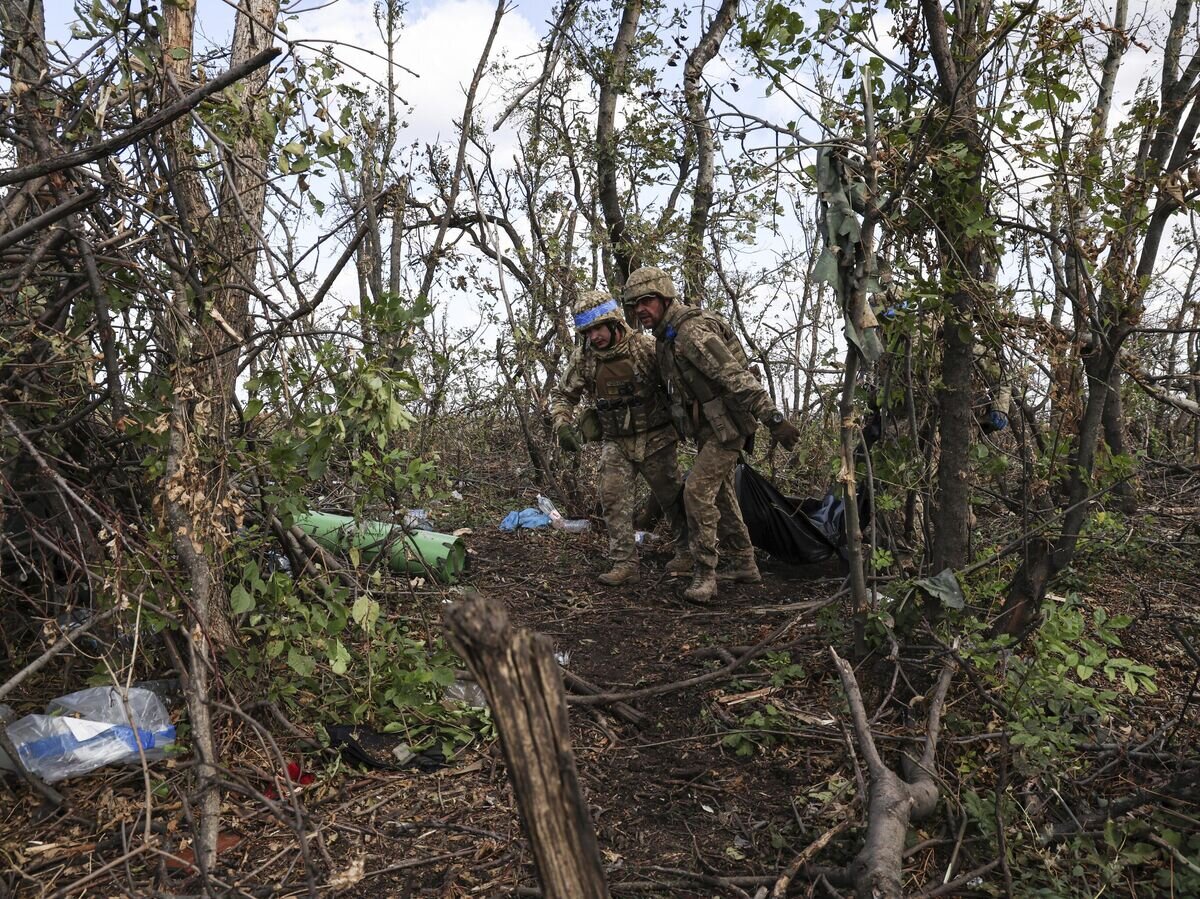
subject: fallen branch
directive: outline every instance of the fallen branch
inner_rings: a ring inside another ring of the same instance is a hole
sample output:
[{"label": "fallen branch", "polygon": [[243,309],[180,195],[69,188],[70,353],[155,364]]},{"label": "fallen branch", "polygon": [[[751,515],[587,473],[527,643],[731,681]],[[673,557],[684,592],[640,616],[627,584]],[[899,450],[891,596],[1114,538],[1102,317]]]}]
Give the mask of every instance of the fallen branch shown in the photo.
[{"label": "fallen branch", "polygon": [[[596,685],[563,667],[561,670],[565,684],[580,694],[587,695],[601,695],[603,691]],[[645,722],[647,716],[623,702],[616,702],[612,704],[612,713],[627,723],[635,727],[641,727]]]},{"label": "fallen branch", "polygon": [[839,674],[850,710],[851,721],[870,776],[867,832],[863,847],[848,866],[848,872],[854,884],[857,895],[866,899],[900,899],[904,894],[901,880],[905,842],[910,821],[919,821],[933,812],[939,797],[939,786],[933,772],[943,706],[956,663],[952,659],[945,665],[928,701],[928,715],[924,749],[918,761],[905,756],[905,778],[898,775],[883,762],[872,735],[863,699],[851,666],[830,647],[829,651]]},{"label": "fallen branch", "polygon": [[779,877],[770,893],[771,899],[784,899],[791,882],[803,867],[809,862],[838,834],[847,828],[850,822],[846,819],[826,831],[801,852],[793,860],[783,874]]}]

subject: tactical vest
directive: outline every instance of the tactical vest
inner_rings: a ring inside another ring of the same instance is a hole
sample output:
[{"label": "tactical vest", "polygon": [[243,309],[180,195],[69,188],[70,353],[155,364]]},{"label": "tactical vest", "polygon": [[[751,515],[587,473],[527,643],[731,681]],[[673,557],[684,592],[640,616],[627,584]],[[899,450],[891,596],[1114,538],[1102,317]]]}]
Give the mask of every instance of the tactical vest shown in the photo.
[{"label": "tactical vest", "polygon": [[[701,414],[720,441],[731,441],[739,436],[751,438],[757,430],[757,421],[751,412],[730,396],[720,384],[712,381],[681,354],[676,352],[674,345],[674,334],[686,322],[699,316],[717,332],[726,352],[740,365],[753,373],[749,360],[740,341],[729,324],[719,316],[698,307],[686,307],[672,324],[675,330],[669,330],[666,341],[660,340],[656,346],[661,370],[675,369],[698,406]],[[685,412],[694,425],[698,425],[690,411],[685,408]],[[682,404],[683,398],[673,395],[672,402]]]},{"label": "tactical vest", "polygon": [[595,378],[595,408],[605,438],[626,437],[652,430],[670,423],[670,415],[654,383],[639,377],[631,355],[625,354],[613,359],[598,360]]}]

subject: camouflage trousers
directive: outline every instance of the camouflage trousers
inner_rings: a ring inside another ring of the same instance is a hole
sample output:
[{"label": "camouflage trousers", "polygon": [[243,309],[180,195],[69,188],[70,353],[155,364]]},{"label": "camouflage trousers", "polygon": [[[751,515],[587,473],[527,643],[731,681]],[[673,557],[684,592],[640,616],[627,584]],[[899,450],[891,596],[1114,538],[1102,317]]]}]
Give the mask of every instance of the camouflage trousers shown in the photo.
[{"label": "camouflage trousers", "polygon": [[740,558],[752,553],[753,549],[735,493],[733,474],[741,449],[741,440],[725,445],[710,437],[701,440],[694,465],[688,475],[684,488],[684,504],[686,512],[691,552],[696,566],[715,569],[718,561],[718,538],[722,549],[729,558]]},{"label": "camouflage trousers", "polygon": [[663,509],[674,536],[678,537],[685,533],[685,521],[681,507],[682,480],[677,457],[677,444],[673,442],[640,461],[631,461],[616,442],[606,441],[602,447],[599,491],[609,536],[609,557],[615,563],[634,560],[637,556],[634,536],[635,478],[640,472]]}]

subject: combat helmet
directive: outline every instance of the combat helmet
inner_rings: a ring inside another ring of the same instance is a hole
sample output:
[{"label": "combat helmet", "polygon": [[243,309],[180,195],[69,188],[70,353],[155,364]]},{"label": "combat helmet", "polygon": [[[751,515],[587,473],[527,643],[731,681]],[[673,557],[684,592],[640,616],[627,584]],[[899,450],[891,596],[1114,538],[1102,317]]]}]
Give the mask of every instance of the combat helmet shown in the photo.
[{"label": "combat helmet", "polygon": [[586,291],[579,296],[573,307],[573,321],[576,332],[580,333],[598,324],[610,323],[623,329],[628,325],[621,313],[618,303],[609,293],[602,291]]},{"label": "combat helmet", "polygon": [[628,305],[634,304],[639,298],[650,295],[655,295],[663,297],[668,300],[675,300],[678,296],[674,283],[668,274],[660,268],[654,267],[642,267],[631,273],[626,282],[623,295],[624,303]]}]

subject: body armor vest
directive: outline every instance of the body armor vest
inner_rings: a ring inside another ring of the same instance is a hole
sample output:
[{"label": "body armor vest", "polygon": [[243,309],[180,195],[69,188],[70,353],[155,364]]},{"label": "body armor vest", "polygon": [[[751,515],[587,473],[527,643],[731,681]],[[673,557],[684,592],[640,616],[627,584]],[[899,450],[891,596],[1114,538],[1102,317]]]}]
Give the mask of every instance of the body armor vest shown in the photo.
[{"label": "body armor vest", "polygon": [[674,338],[676,330],[689,320],[701,315],[719,336],[725,351],[741,366],[757,376],[741,343],[729,324],[721,317],[696,307],[687,307],[677,318],[665,341],[659,341],[657,347],[660,370],[675,369],[698,408],[694,411],[687,408],[682,397],[673,394],[672,402],[682,405],[681,411],[694,428],[699,425],[695,412],[699,413],[722,441],[734,440],[739,436],[752,437],[757,429],[757,422],[753,414],[729,396],[721,385],[711,380],[683,355],[675,351]]},{"label": "body armor vest", "polygon": [[595,408],[605,438],[626,437],[652,430],[670,423],[670,415],[653,382],[638,377],[634,361],[627,353],[612,359],[602,359],[598,361],[595,378]]}]

